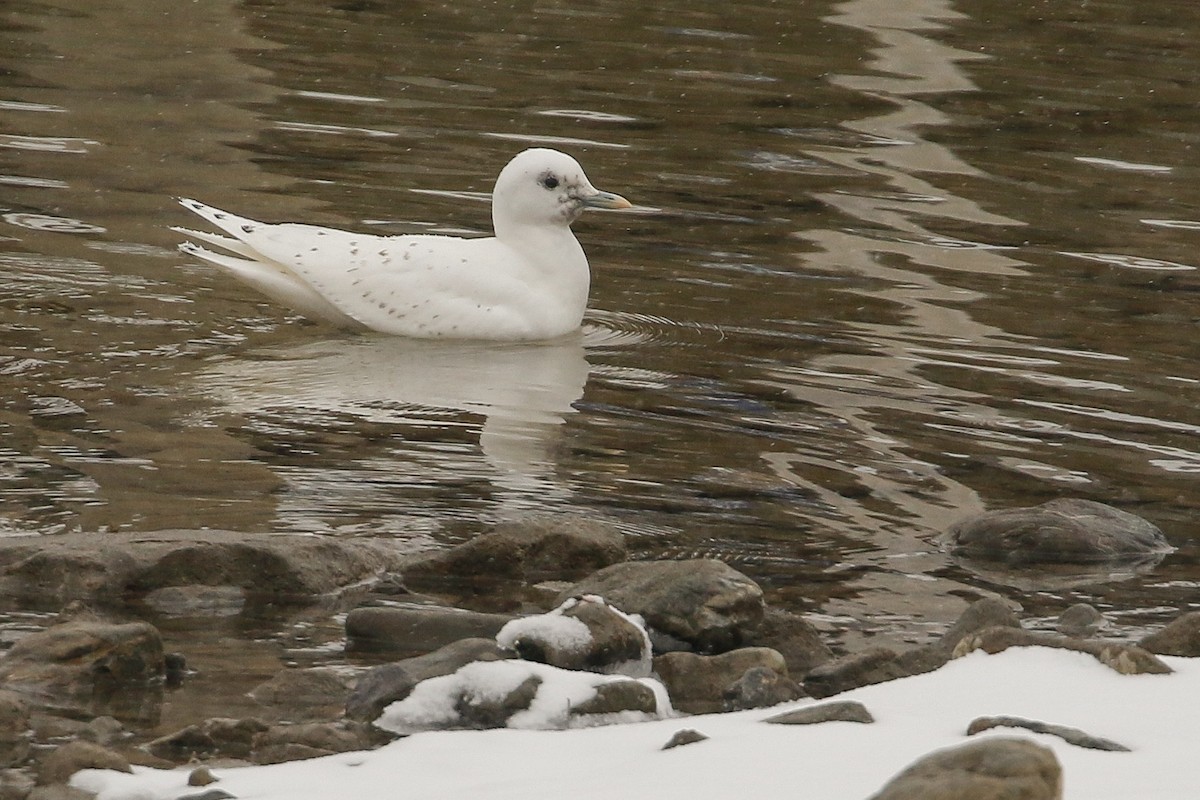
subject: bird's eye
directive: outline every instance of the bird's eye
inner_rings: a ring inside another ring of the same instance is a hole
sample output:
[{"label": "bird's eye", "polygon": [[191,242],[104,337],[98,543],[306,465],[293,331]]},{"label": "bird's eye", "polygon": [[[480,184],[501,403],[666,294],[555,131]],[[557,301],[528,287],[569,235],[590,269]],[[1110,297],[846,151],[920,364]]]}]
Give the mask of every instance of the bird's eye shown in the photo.
[{"label": "bird's eye", "polygon": [[542,178],[541,183],[546,189],[553,189],[559,186],[559,181],[554,175],[548,175]]}]

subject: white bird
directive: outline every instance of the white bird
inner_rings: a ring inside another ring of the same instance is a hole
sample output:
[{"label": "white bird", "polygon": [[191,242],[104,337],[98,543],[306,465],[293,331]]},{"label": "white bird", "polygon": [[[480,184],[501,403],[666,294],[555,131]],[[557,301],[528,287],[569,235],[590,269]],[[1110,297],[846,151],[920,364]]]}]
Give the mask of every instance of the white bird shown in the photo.
[{"label": "white bird", "polygon": [[518,153],[500,172],[492,196],[493,237],[471,239],[437,235],[380,236],[300,224],[270,224],[248,219],[184,198],[179,202],[230,236],[176,227],[175,231],[234,254],[217,253],[190,241],[180,245],[180,249],[226,270],[265,295],[309,317],[346,327],[414,337],[520,341],[556,338],[580,328],[591,281],[587,258],[569,226],[585,208],[619,209],[632,207],[624,197],[594,189],[575,158],[551,149],[537,148]]}]

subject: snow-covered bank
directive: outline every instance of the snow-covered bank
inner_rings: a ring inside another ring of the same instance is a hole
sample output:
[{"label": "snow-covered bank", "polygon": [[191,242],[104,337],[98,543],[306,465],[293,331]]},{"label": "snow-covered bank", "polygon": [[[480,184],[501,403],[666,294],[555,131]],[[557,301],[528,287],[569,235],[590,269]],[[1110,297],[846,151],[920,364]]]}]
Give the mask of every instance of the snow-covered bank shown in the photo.
[{"label": "snow-covered bank", "polygon": [[[221,780],[212,786],[243,800],[328,800],[333,797],[451,800],[523,800],[567,795],[576,800],[692,800],[721,796],[810,797],[826,800],[864,800],[910,763],[933,750],[970,741],[964,734],[969,723],[979,716],[1009,715],[1074,727],[1128,746],[1133,752],[1105,752],[1075,747],[1056,737],[1003,728],[977,735],[1023,736],[1052,748],[1063,766],[1066,800],[1151,800],[1194,797],[1200,782],[1200,761],[1194,754],[1200,735],[1200,659],[1163,658],[1176,672],[1171,675],[1120,675],[1084,653],[1035,647],[1011,649],[993,656],[977,651],[931,673],[861,688],[836,697],[862,701],[877,720],[874,724],[834,723],[799,726],[763,724],[762,720],[790,708],[822,701],[806,700],[769,709],[565,731],[489,730],[420,733],[375,750],[270,766],[213,770]],[[137,768],[134,775],[92,770],[77,773],[71,784],[99,793],[99,800],[169,800],[206,791],[186,784],[189,769],[166,771]],[[711,738],[705,741],[664,751],[660,747],[680,728],[694,728]]]}]

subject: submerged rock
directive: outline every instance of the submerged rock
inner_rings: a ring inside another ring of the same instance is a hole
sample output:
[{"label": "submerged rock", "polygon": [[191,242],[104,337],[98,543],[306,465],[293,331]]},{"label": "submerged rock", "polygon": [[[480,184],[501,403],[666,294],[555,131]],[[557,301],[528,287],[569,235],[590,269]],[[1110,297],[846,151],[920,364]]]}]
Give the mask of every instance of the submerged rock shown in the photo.
[{"label": "submerged rock", "polygon": [[645,621],[657,651],[688,648],[704,652],[725,652],[751,640],[752,633],[763,622],[764,604],[761,589],[753,580],[722,562],[712,559],[695,559],[684,561],[627,562],[606,567],[576,584],[560,596],[560,600],[587,594],[598,595],[625,612],[641,616]]},{"label": "submerged rock", "polygon": [[344,680],[327,669],[284,669],[249,692],[250,697],[270,710],[269,717],[297,722],[337,719],[342,713],[348,688]]},{"label": "submerged rock", "polygon": [[1063,782],[1062,769],[1052,750],[1024,739],[990,738],[981,741],[934,752],[919,759],[896,776],[868,800],[1032,800],[1061,800]]},{"label": "submerged rock", "polygon": [[1098,502],[1076,499],[1055,499],[1039,506],[998,510],[984,513],[959,522],[950,528],[944,539],[953,554],[1016,565],[1041,562],[1086,564],[1160,557],[1174,549],[1155,525],[1137,516]]}]

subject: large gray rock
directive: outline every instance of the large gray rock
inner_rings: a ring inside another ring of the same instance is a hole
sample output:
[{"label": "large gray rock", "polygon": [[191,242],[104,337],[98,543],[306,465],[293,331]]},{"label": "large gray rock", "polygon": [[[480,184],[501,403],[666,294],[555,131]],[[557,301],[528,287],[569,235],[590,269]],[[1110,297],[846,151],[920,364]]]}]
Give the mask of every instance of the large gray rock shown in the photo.
[{"label": "large gray rock", "polygon": [[1162,629],[1143,638],[1139,644],[1145,650],[1161,655],[1192,657],[1200,656],[1200,612],[1190,612],[1179,617]]},{"label": "large gray rock", "polygon": [[498,524],[494,529],[455,547],[411,563],[403,568],[405,583],[414,586],[436,584],[448,580],[475,579],[510,580],[527,582],[578,578],[603,567],[623,561],[628,557],[624,535],[612,525],[576,514],[537,514]]},{"label": "large gray rock", "polygon": [[1121,674],[1168,674],[1174,671],[1153,654],[1135,645],[1099,640],[1081,640],[1048,633],[1034,632],[1006,627],[994,627],[964,637],[955,649],[954,656],[958,657],[979,649],[993,655],[1013,646],[1038,646],[1072,650],[1087,653]]},{"label": "large gray rock", "polygon": [[1061,800],[1063,779],[1061,767],[1052,750],[1023,739],[991,738],[935,752],[920,759],[897,775],[868,800]]},{"label": "large gray rock", "polygon": [[503,626],[515,618],[507,615],[484,613],[449,607],[411,604],[389,606],[367,606],[356,608],[349,613],[345,622],[348,651],[390,652],[412,655],[428,653],[464,638],[494,638]]},{"label": "large gray rock", "polygon": [[722,562],[710,558],[681,561],[628,562],[605,567],[559,595],[560,602],[570,597],[589,594],[598,595],[627,613],[638,614],[645,619],[656,650],[681,649],[662,644],[673,640],[700,652],[725,652],[751,640],[753,631],[762,623],[764,613],[763,592],[753,580]]},{"label": "large gray rock", "polygon": [[953,553],[969,557],[1013,564],[1045,562],[1082,564],[1115,561],[1136,561],[1147,558],[1158,558],[1174,549],[1157,527],[1142,518],[1097,502],[1077,499],[1056,499],[1035,507],[1007,509],[986,512],[959,522],[949,529],[944,539]]},{"label": "large gray rock", "polygon": [[551,613],[518,619],[507,624],[497,635],[497,642],[503,647],[516,653],[521,659],[543,663],[564,669],[644,677],[650,674],[650,643],[645,631],[627,616],[610,606],[599,596],[586,595],[568,600]]},{"label": "large gray rock", "polygon": [[429,678],[452,674],[464,665],[478,661],[490,661],[508,658],[508,654],[499,647],[493,638],[467,638],[450,644],[431,653],[374,668],[363,675],[358,681],[346,702],[345,714],[350,719],[368,721],[376,719],[387,705],[406,698],[418,683]]},{"label": "large gray rock", "polygon": [[709,656],[680,651],[663,654],[654,658],[654,671],[666,688],[675,708],[688,713],[706,713],[723,710],[726,704],[726,692],[750,670],[765,669],[783,678],[788,678],[788,666],[781,654],[770,648],[754,647],[734,650],[719,655]]},{"label": "large gray rock", "polygon": [[118,603],[130,596],[148,594],[167,587],[188,586],[241,587],[250,598],[269,598],[271,602],[309,603],[320,596],[332,594],[372,578],[402,563],[398,554],[384,543],[367,539],[271,535],[220,531],[192,530],[143,533],[67,534],[0,539],[0,596],[29,608],[58,608],[75,599],[94,604]]},{"label": "large gray rock", "polygon": [[161,638],[156,628],[144,622],[116,624],[88,618],[79,618],[26,636],[16,642],[0,661],[0,683],[23,696],[32,705],[58,712],[96,716],[107,714],[117,718],[155,722],[160,711],[165,664]]}]

